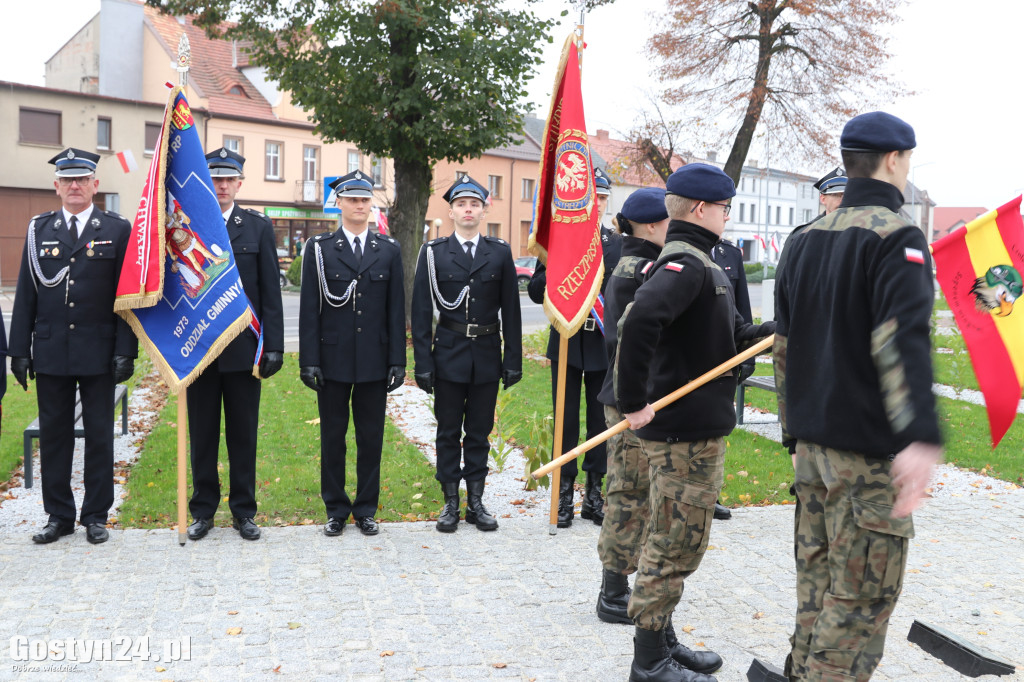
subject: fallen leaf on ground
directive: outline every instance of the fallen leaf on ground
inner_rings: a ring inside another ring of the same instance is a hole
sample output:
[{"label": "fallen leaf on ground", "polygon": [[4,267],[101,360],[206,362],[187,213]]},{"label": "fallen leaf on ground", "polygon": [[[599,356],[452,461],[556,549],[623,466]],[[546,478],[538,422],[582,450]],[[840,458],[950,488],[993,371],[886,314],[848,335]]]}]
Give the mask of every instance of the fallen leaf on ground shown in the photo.
[{"label": "fallen leaf on ground", "polygon": [[240,612],[236,610],[234,610],[228,612],[228,615],[236,615]]},{"label": "fallen leaf on ground", "polygon": [[503,663],[494,663],[493,662],[492,667],[499,669],[503,669],[507,667],[507,664]]},{"label": "fallen leaf on ground", "polygon": [[288,622],[288,628],[292,630],[300,628],[302,626],[301,623],[295,622]]},{"label": "fallen leaf on ground", "polygon": [[308,419],[305,423],[312,425],[319,425],[320,423],[320,418],[319,417],[309,420]]},{"label": "fallen leaf on ground", "polygon": [[763,618],[765,612],[761,611],[757,611],[753,616],[754,619],[759,619]]},{"label": "fallen leaf on ground", "polygon": [[166,670],[166,668],[164,667],[159,666],[155,667],[155,669],[156,672],[165,672]]},{"label": "fallen leaf on ground", "polygon": [[684,625],[681,629],[684,633],[689,633],[695,630],[695,626],[689,625]]},{"label": "fallen leaf on ground", "polygon": [[241,634],[242,630],[242,627],[232,627],[227,629],[227,634],[233,636]]},{"label": "fallen leaf on ground", "polygon": [[394,651],[390,650],[386,650],[386,651],[381,652],[380,656],[383,657],[387,657],[392,656],[394,655]]}]

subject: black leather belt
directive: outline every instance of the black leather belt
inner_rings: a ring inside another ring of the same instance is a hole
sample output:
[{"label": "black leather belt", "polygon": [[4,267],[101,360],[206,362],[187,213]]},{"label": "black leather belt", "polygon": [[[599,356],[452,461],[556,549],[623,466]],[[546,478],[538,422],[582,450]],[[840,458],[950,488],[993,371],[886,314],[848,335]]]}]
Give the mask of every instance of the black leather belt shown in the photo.
[{"label": "black leather belt", "polygon": [[472,338],[494,334],[498,332],[501,325],[497,322],[485,325],[473,324],[460,324],[443,319],[439,321],[439,326],[446,328],[468,338]]}]

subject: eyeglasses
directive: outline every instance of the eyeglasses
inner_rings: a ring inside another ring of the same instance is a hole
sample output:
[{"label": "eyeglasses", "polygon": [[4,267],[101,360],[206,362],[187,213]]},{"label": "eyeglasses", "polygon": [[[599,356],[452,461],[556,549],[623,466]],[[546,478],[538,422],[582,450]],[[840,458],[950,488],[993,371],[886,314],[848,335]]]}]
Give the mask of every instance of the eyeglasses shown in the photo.
[{"label": "eyeglasses", "polygon": [[[702,203],[720,206],[723,208],[724,215],[727,216],[731,213],[731,204],[705,201]],[[696,204],[691,208],[690,213],[694,213],[698,205]]]},{"label": "eyeglasses", "polygon": [[86,185],[94,179],[94,175],[89,175],[88,176],[60,177],[59,180],[60,184],[66,186],[70,186],[77,183],[80,187]]}]

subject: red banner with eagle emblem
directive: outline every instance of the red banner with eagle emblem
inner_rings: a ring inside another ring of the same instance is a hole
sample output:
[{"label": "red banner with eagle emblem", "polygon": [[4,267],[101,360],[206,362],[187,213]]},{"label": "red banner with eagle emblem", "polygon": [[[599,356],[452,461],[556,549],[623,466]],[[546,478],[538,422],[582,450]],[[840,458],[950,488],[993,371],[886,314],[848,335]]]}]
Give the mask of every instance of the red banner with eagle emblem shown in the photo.
[{"label": "red banner with eagle emblem", "polygon": [[590,313],[600,289],[603,273],[599,218],[596,209],[593,165],[586,130],[581,91],[579,55],[574,35],[570,35],[563,49],[542,144],[538,186],[534,207],[534,219],[529,240],[529,250],[545,262],[547,283],[544,302],[545,311],[553,326],[563,335],[571,336],[581,327]]},{"label": "red banner with eagle emblem", "polygon": [[[979,217],[932,244],[937,278],[965,342],[986,404],[993,448],[997,446],[1019,412],[1024,374],[1024,244],[1024,224],[1020,212],[1022,197],[1018,198]],[[907,253],[908,260],[915,255]]]}]

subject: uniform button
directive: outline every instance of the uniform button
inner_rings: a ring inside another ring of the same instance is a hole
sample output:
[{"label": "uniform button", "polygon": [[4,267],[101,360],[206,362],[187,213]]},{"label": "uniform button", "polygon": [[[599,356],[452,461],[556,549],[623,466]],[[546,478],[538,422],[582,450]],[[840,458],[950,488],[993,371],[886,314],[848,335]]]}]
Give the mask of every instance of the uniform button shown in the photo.
[{"label": "uniform button", "polygon": [[361,293],[357,293],[357,298],[361,297],[362,295]]},{"label": "uniform button", "polygon": [[69,280],[69,285],[74,285],[74,280]]},{"label": "uniform button", "polygon": [[475,302],[476,300],[476,298],[475,297],[471,297],[471,302]]},{"label": "uniform button", "polygon": [[76,261],[74,257],[73,256],[70,260],[71,263],[75,263]]},{"label": "uniform button", "polygon": [[362,275],[358,275],[356,278],[357,280],[361,280],[362,279]]},{"label": "uniform button", "polygon": [[75,306],[75,302],[71,301],[73,302],[69,302],[69,304],[68,304],[70,308],[74,308]]},{"label": "uniform button", "polygon": [[477,318],[472,318],[472,322],[477,322]]},{"label": "uniform button", "polygon": [[361,332],[361,328],[357,328],[356,330],[357,334],[359,332]]},{"label": "uniform button", "polygon": [[360,310],[358,311],[356,311],[357,316],[362,314],[362,311]]},{"label": "uniform button", "polygon": [[69,325],[69,329],[73,330],[75,329],[75,325],[76,324],[72,323]]},{"label": "uniform button", "polygon": [[470,278],[470,283],[474,283],[475,281],[475,279],[474,278]]}]

